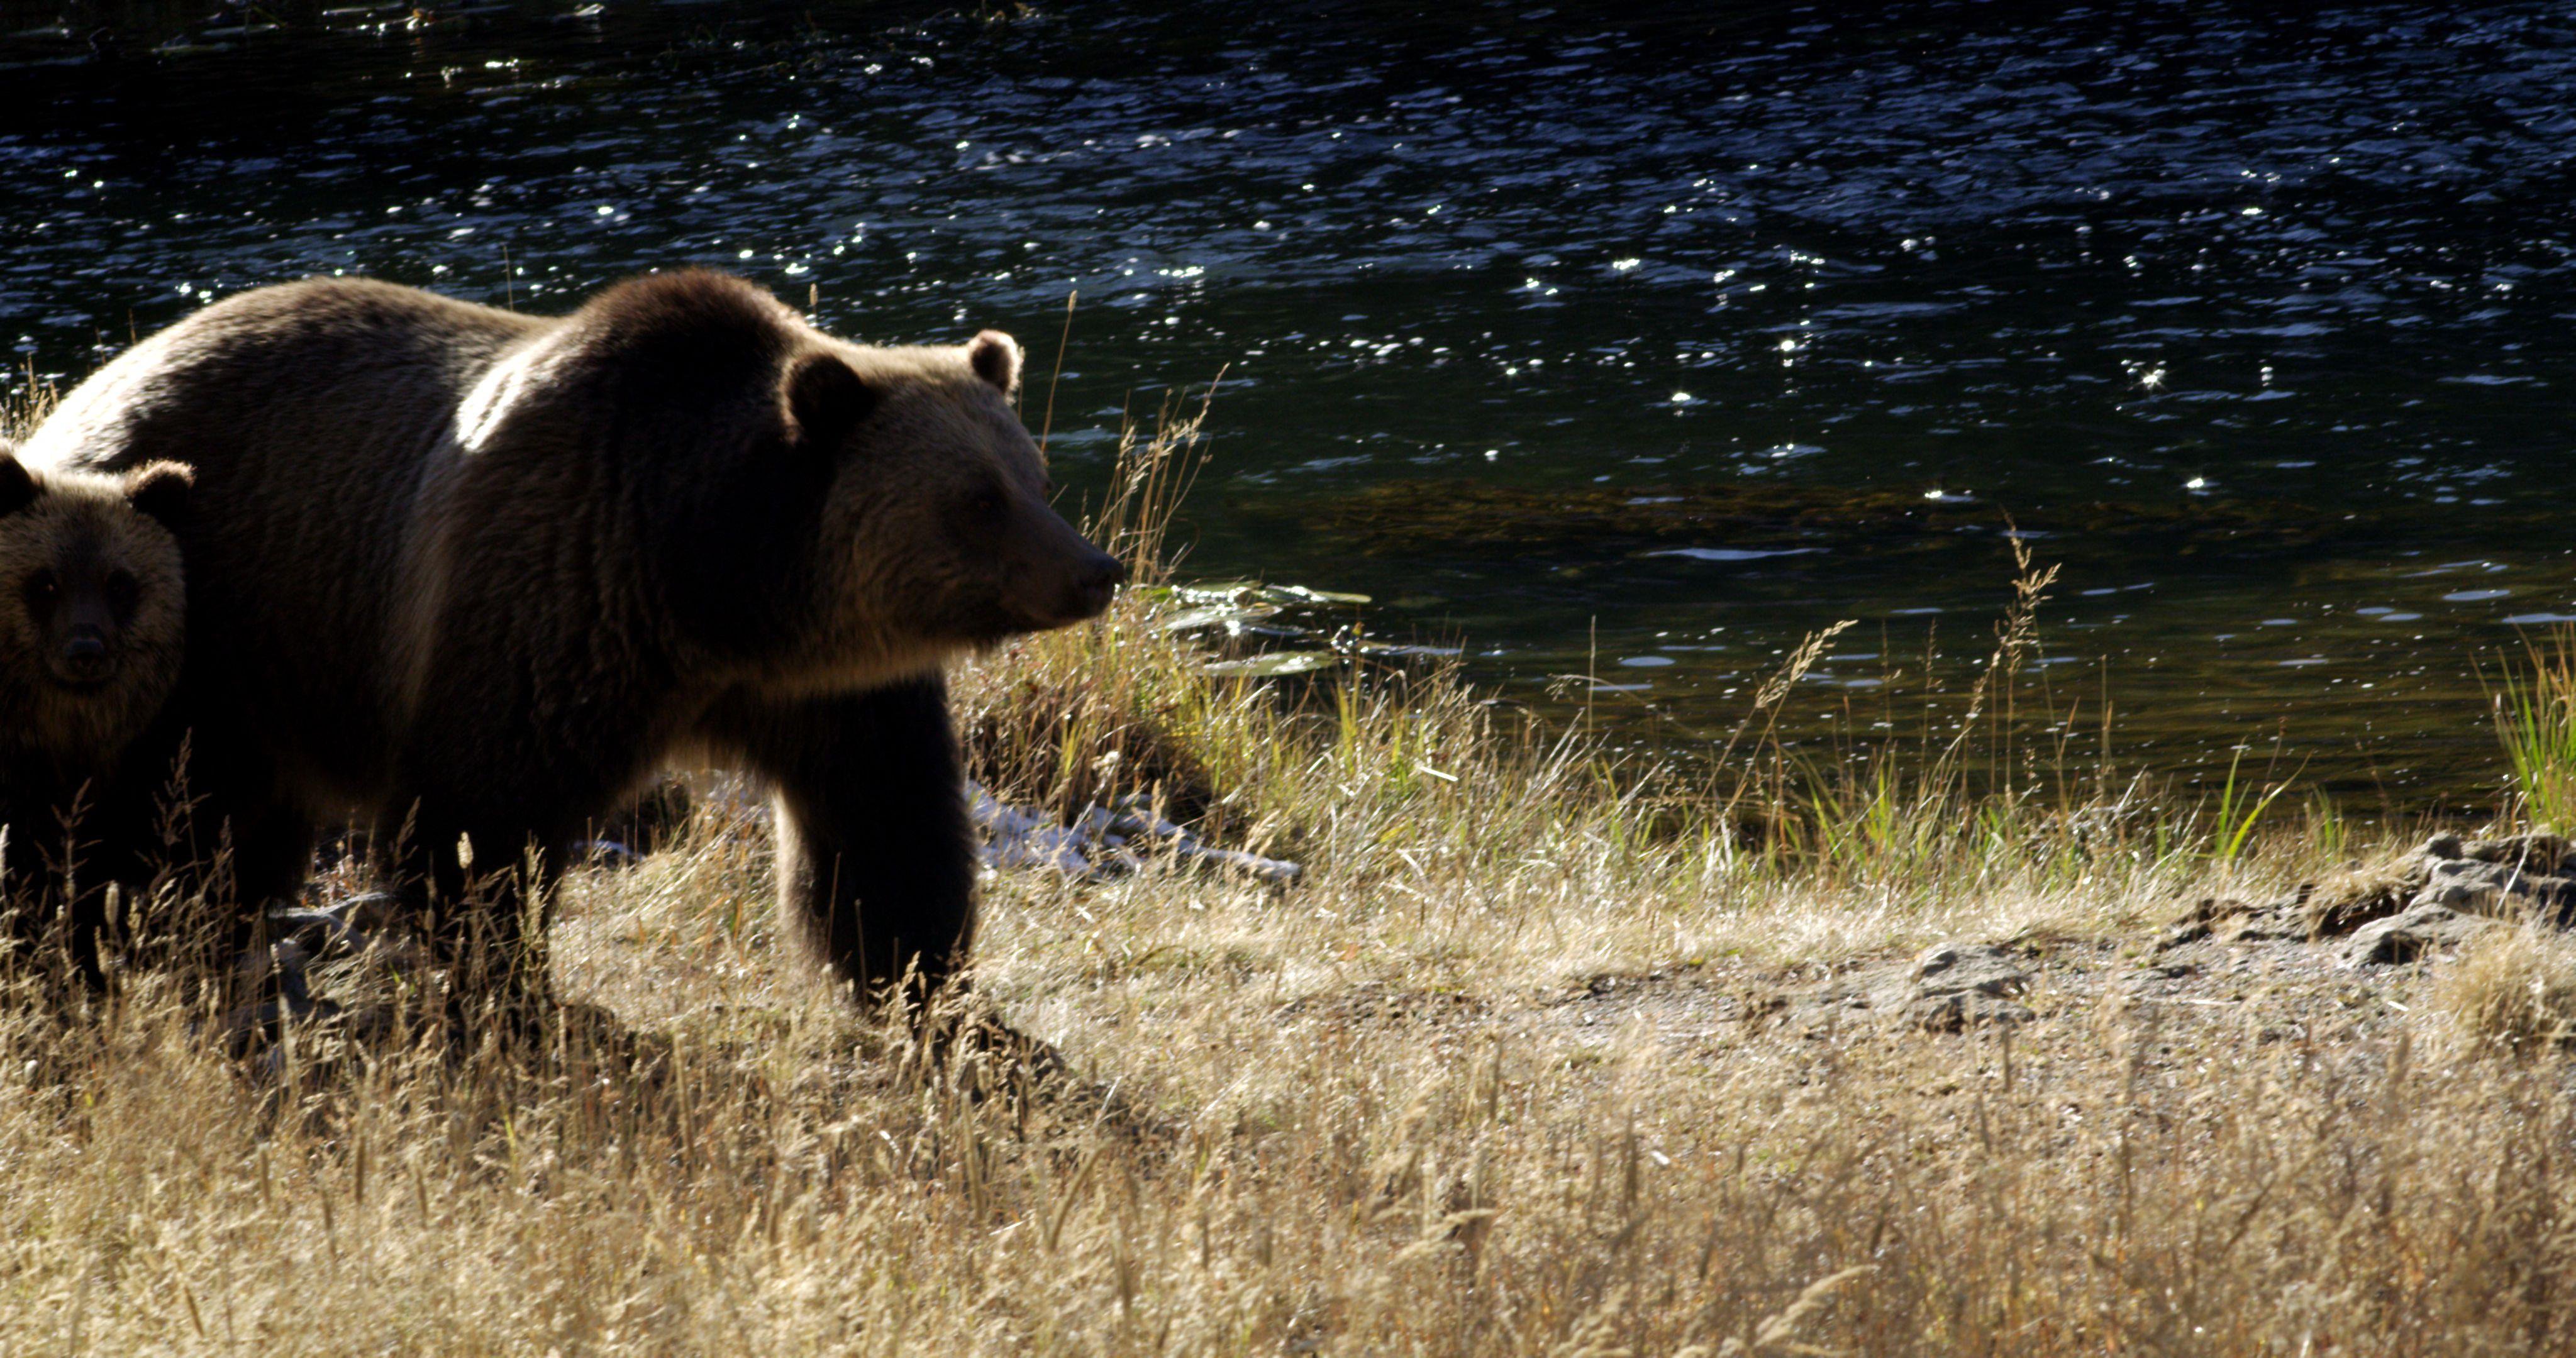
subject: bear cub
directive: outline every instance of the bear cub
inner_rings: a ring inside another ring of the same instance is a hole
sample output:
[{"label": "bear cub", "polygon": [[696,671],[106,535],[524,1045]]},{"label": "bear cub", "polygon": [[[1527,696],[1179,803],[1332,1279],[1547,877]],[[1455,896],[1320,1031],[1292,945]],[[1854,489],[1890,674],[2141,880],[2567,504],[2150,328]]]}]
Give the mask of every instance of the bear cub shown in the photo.
[{"label": "bear cub", "polygon": [[[89,837],[87,816],[125,799],[118,788],[123,757],[162,708],[179,681],[184,647],[185,595],[181,551],[173,529],[188,500],[193,473],[176,463],[159,462],[117,475],[31,470],[17,458],[15,445],[0,438],[0,911],[13,921],[6,934],[27,942],[44,929],[43,896],[80,867],[74,845]],[[76,946],[84,946],[95,924],[75,919]]]}]

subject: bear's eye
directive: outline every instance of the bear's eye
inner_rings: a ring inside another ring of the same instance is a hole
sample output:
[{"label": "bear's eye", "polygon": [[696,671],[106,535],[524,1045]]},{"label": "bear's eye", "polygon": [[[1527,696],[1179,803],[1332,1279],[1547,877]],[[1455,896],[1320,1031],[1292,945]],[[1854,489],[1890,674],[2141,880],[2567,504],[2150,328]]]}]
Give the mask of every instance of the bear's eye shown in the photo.
[{"label": "bear's eye", "polygon": [[138,606],[140,598],[140,583],[133,574],[121,570],[110,573],[105,582],[106,593],[112,610],[121,618],[129,618]]},{"label": "bear's eye", "polygon": [[970,495],[967,509],[976,517],[989,519],[999,516],[1004,506],[1004,497],[999,487],[987,484]]},{"label": "bear's eye", "polygon": [[30,604],[40,608],[52,605],[59,592],[59,583],[54,573],[47,569],[39,569],[29,576],[24,587],[25,595]]}]

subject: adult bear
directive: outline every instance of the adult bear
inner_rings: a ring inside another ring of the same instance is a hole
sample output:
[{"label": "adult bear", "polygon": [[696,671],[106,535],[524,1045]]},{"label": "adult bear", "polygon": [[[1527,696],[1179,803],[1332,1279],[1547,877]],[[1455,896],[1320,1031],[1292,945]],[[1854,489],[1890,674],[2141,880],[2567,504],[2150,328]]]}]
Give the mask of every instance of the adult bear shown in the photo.
[{"label": "adult bear", "polygon": [[173,755],[188,741],[198,824],[223,827],[232,884],[247,913],[296,888],[309,871],[316,825],[351,817],[408,846],[399,862],[448,946],[487,929],[519,987],[543,987],[541,940],[522,940],[519,900],[491,871],[531,863],[538,879],[670,759],[702,756],[752,773],[772,790],[785,931],[868,995],[912,969],[934,984],[965,958],[974,934],[973,855],[940,665],[965,650],[1099,615],[1126,571],[1050,509],[1047,471],[1012,407],[1021,358],[1011,338],[990,330],[957,347],[866,347],[829,338],[761,289],[725,275],[686,270],[625,281],[564,318],[529,317],[374,281],[317,279],[248,292],[201,311],[122,355],[69,395],[24,450],[32,465],[115,471],[173,458],[196,468],[194,508],[182,536],[191,587],[188,663],[162,737]]}]

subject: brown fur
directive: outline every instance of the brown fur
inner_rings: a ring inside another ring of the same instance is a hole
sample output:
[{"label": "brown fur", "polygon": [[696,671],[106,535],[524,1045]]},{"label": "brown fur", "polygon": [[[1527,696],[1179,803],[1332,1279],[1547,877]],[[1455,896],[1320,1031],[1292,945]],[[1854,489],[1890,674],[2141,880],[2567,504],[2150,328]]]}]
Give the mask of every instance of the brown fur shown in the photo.
[{"label": "brown fur", "polygon": [[107,825],[147,792],[121,771],[126,756],[179,683],[184,652],[186,595],[180,548],[170,526],[183,514],[190,476],[184,468],[154,464],[120,475],[28,471],[6,440],[0,440],[0,825],[6,825],[7,851],[0,858],[23,938],[33,922],[34,897],[69,880],[83,855],[76,849],[88,836],[125,834]]},{"label": "brown fur", "polygon": [[[72,473],[28,474],[0,444],[0,714],[0,754],[43,760],[54,769],[77,773],[107,768],[155,713],[178,681],[184,648],[184,575],[177,541],[165,524],[136,506],[134,495],[183,472],[152,469],[120,477]],[[98,606],[105,668],[93,679],[66,673],[58,661],[73,605]],[[10,506],[12,477],[25,477],[30,492],[23,505]]]},{"label": "brown fur", "polygon": [[[914,964],[935,974],[961,956],[972,934],[971,865],[938,666],[962,649],[1097,614],[1122,571],[1048,509],[1045,469],[1007,401],[1018,377],[1018,347],[991,332],[962,347],[874,348],[837,341],[741,280],[689,271],[626,282],[559,320],[522,316],[376,282],[317,280],[241,294],[151,338],[71,393],[29,443],[39,465],[118,470],[184,452],[198,469],[198,509],[186,534],[196,636],[180,704],[195,735],[197,785],[226,819],[245,893],[288,891],[302,877],[313,825],[341,817],[414,818],[422,868],[449,901],[464,885],[453,846],[466,835],[489,869],[531,843],[553,859],[679,752],[710,754],[768,779],[779,791],[783,900],[791,924],[851,980],[878,985]],[[506,937],[514,909],[475,917]]]}]

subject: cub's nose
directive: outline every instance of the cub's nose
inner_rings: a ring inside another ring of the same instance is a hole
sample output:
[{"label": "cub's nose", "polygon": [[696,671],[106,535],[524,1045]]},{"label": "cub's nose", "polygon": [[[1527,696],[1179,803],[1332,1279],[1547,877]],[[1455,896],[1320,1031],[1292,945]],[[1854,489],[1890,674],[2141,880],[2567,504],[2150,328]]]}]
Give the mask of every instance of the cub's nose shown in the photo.
[{"label": "cub's nose", "polygon": [[106,678],[110,669],[108,648],[104,637],[93,631],[84,629],[71,635],[60,648],[59,669],[64,678],[70,681],[84,683],[100,681]]}]

